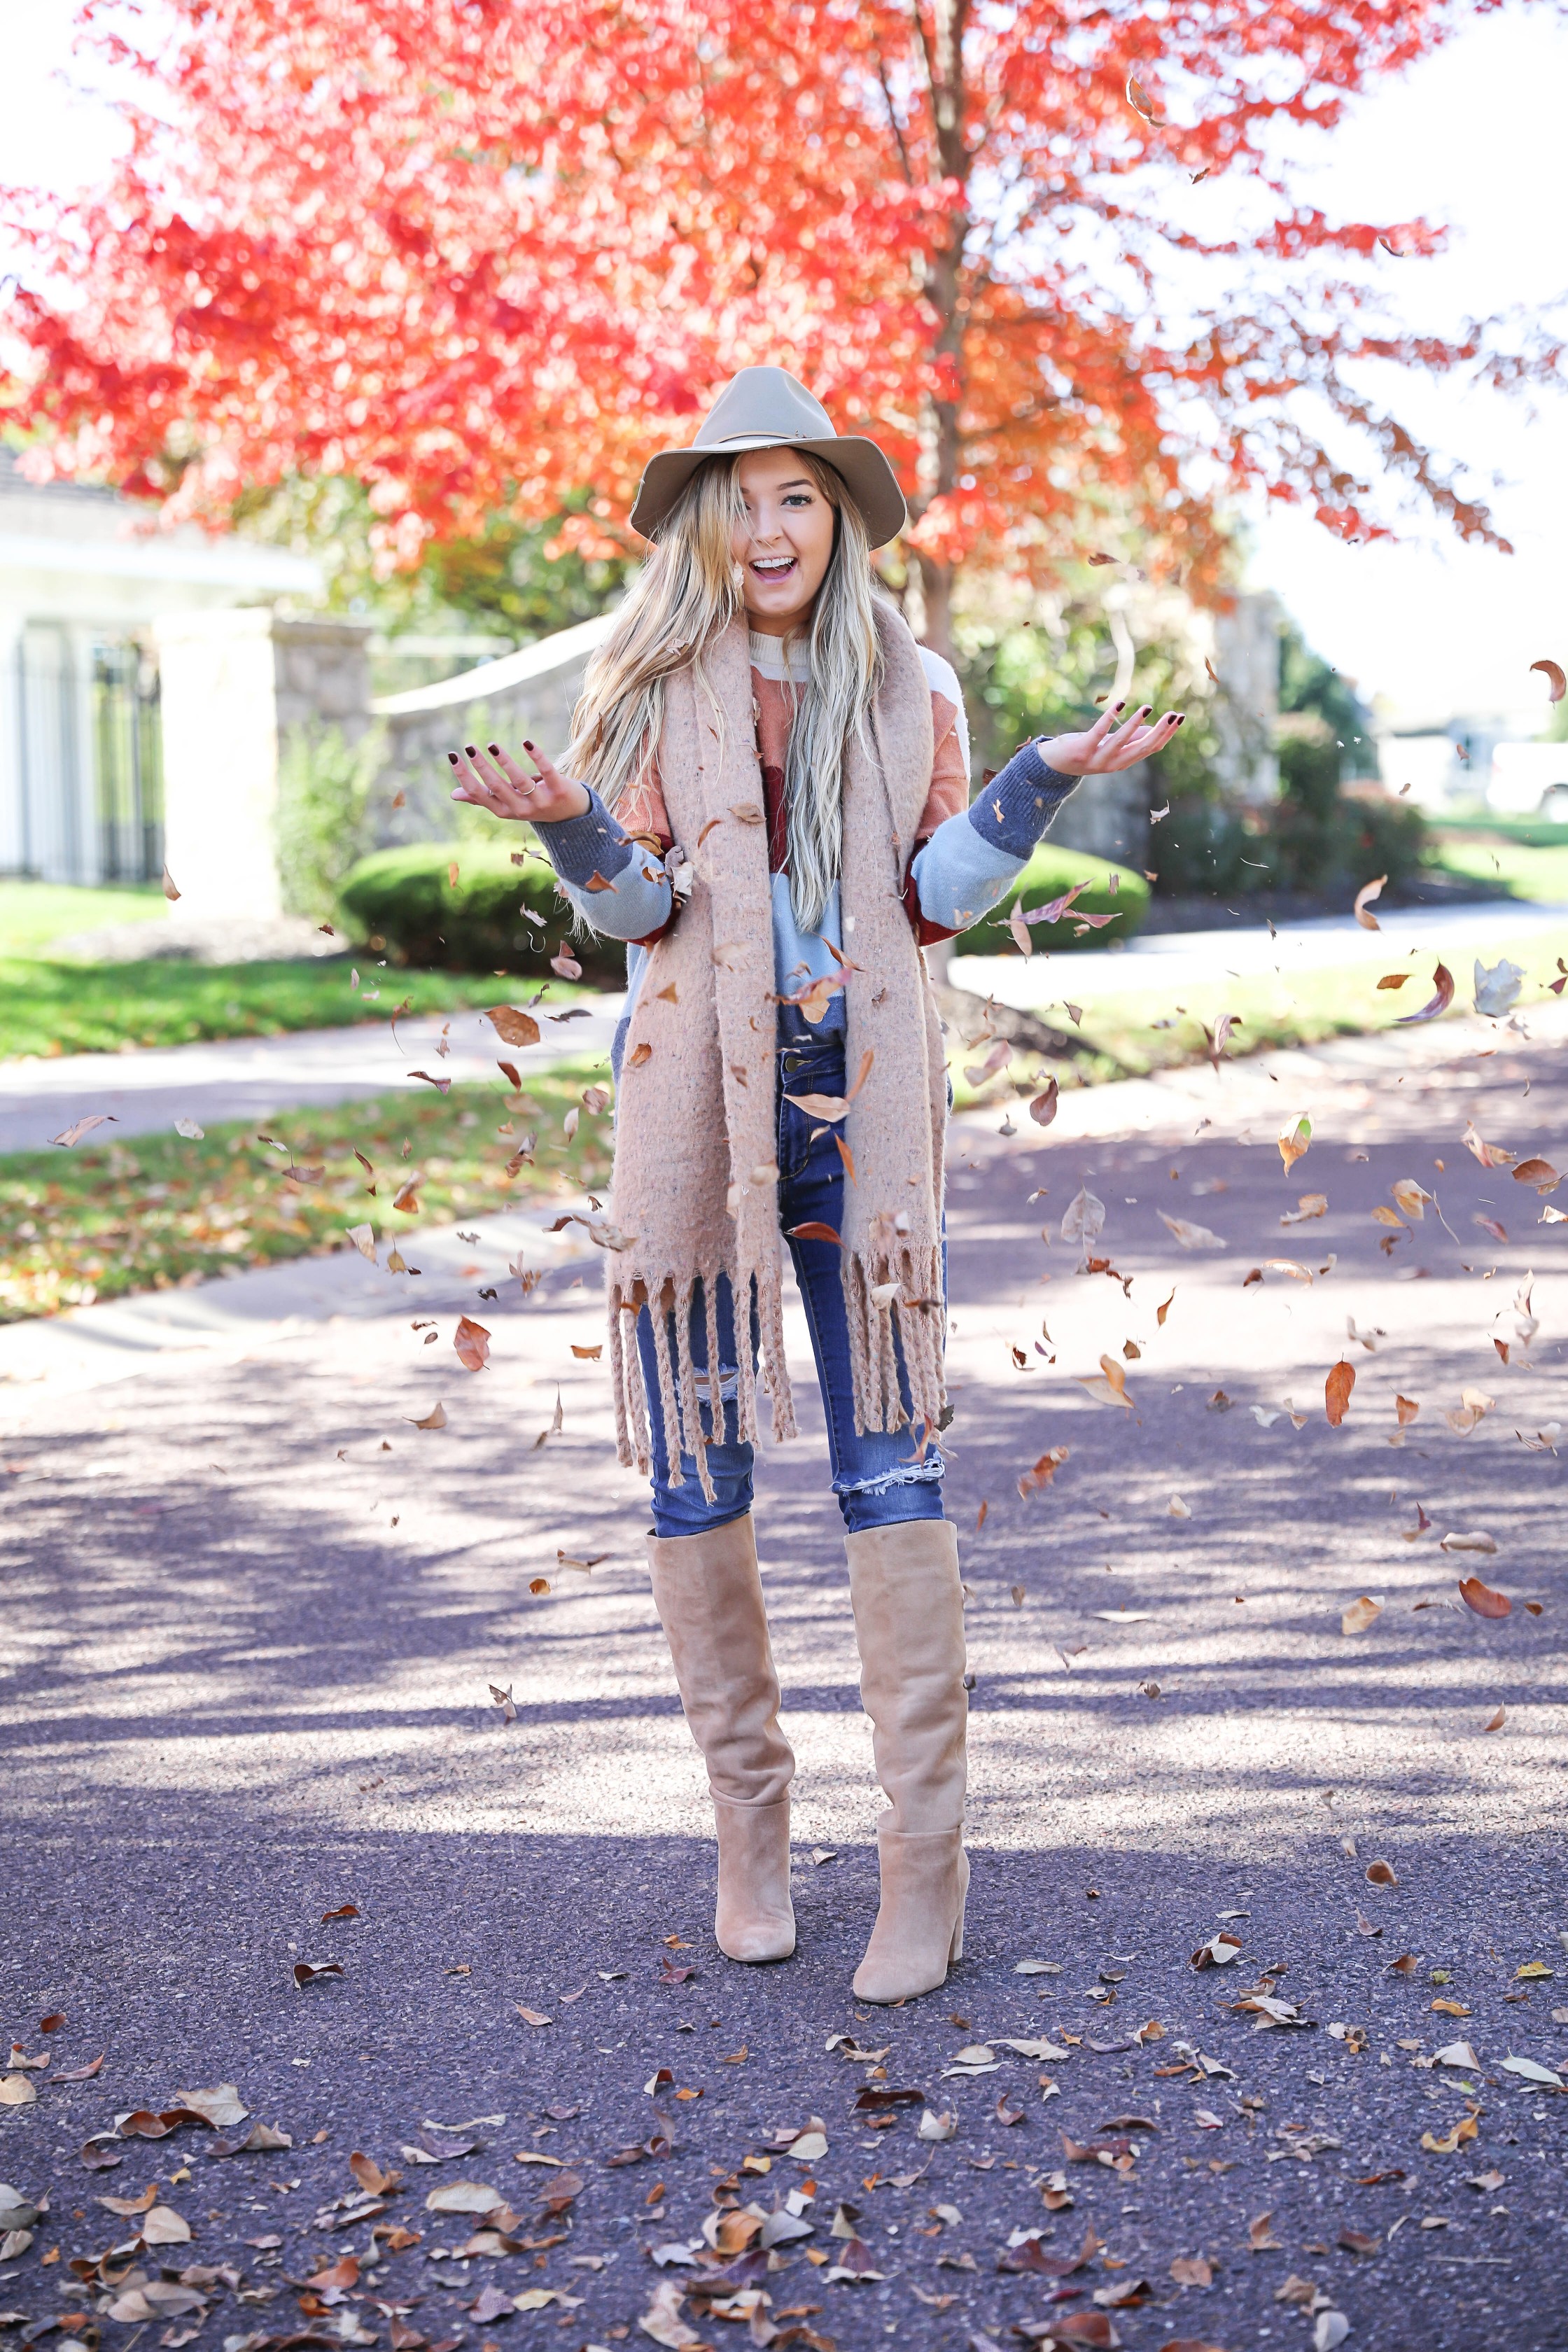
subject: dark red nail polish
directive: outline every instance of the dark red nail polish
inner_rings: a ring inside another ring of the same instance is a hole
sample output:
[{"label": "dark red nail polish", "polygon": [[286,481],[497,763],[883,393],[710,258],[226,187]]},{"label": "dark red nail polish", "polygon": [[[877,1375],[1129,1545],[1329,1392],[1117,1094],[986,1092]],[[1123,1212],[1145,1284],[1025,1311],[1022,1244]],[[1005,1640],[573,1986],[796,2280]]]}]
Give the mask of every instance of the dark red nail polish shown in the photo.
[{"label": "dark red nail polish", "polygon": [[500,757],[500,746],[492,742],[487,747],[491,755]]},{"label": "dark red nail polish", "polygon": [[448,752],[447,755],[450,762],[455,766],[458,764],[458,755],[455,752]]},{"label": "dark red nail polish", "polygon": [[477,750],[475,746],[471,745],[468,745],[464,747],[468,756],[471,759],[477,757]]},{"label": "dark red nail polish", "polygon": [[534,746],[531,740],[528,739],[524,739],[524,749],[531,754],[534,751]]}]

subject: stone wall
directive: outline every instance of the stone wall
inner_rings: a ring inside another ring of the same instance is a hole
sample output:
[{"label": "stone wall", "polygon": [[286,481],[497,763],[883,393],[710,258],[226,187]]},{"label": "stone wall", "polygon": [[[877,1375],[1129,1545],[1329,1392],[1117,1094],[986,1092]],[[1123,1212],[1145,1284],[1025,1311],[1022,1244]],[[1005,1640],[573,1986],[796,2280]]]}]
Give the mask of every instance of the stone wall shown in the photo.
[{"label": "stone wall", "polygon": [[[379,845],[451,838],[458,824],[447,751],[468,742],[500,740],[519,759],[525,735],[556,759],[564,750],[587,659],[608,634],[611,618],[605,614],[432,687],[377,699],[369,707],[389,738],[387,761],[375,798]],[[404,805],[391,806],[400,791]]]}]

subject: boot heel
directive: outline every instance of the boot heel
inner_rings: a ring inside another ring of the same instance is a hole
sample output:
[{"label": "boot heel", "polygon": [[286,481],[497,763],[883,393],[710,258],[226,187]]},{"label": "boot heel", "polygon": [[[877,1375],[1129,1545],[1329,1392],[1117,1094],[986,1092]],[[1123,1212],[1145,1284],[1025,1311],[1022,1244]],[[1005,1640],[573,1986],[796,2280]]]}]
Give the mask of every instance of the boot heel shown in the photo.
[{"label": "boot heel", "polygon": [[963,1958],[967,1895],[969,1880],[969,1867],[966,1855],[963,1860],[963,1872],[958,1915],[949,1952],[949,1966]]}]

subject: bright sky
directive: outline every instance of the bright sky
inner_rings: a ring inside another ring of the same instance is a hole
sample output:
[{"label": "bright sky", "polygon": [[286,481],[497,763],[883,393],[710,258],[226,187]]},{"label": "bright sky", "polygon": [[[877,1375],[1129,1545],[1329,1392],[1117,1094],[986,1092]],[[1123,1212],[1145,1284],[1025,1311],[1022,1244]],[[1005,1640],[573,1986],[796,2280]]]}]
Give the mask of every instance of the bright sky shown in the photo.
[{"label": "bright sky", "polygon": [[[1251,581],[1277,591],[1316,647],[1402,723],[1512,713],[1517,732],[1531,733],[1545,719],[1544,687],[1528,665],[1542,655],[1568,660],[1568,401],[1552,401],[1533,424],[1518,403],[1419,380],[1401,389],[1398,406],[1407,421],[1470,469],[1518,551],[1510,559],[1462,548],[1431,524],[1400,548],[1342,549],[1308,520],[1273,514],[1258,520]],[[1450,251],[1435,262],[1382,261],[1410,325],[1448,331],[1467,316],[1553,301],[1568,284],[1557,228],[1563,215],[1561,110],[1568,64],[1568,31],[1552,8],[1516,4],[1501,15],[1479,19],[1436,58],[1362,103],[1331,144],[1307,145],[1310,174],[1300,186],[1331,214],[1388,218],[1422,216],[1451,226]],[[5,179],[68,188],[94,178],[115,146],[119,125],[105,104],[72,99],[56,76],[68,60],[77,0],[33,0],[6,25],[6,73],[0,86],[0,150]],[[1218,227],[1223,184],[1212,192]]]}]

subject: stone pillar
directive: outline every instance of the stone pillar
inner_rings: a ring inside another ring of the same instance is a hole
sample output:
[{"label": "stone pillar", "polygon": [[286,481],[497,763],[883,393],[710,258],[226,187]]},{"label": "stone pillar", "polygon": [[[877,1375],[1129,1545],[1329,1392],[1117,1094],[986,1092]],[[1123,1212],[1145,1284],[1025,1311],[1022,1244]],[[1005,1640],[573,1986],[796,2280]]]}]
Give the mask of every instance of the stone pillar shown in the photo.
[{"label": "stone pillar", "polygon": [[165,863],[181,894],[176,916],[196,920],[220,919],[272,919],[281,913],[276,841],[279,741],[291,728],[313,722],[338,725],[352,740],[369,725],[369,625],[326,620],[282,621],[267,606],[167,615],[154,624],[161,675]]}]

